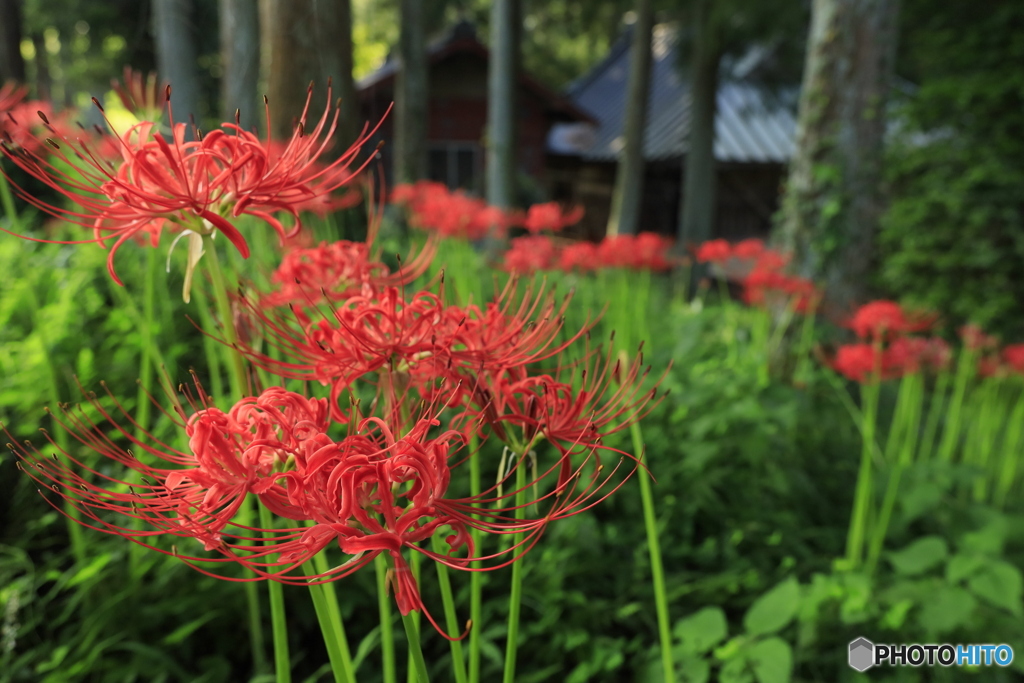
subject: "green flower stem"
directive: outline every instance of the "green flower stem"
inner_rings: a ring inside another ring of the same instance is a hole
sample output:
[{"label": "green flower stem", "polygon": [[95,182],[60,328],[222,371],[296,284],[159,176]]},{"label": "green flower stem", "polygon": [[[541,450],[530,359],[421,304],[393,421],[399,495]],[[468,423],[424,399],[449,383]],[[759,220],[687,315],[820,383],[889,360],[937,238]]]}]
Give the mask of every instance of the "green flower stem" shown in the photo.
[{"label": "green flower stem", "polygon": [[901,436],[901,442],[898,446],[898,458],[891,469],[879,518],[874,530],[865,567],[868,575],[873,574],[882,551],[897,497],[901,476],[912,461],[919,427],[923,401],[922,377],[919,372],[903,377],[900,390],[902,409],[899,413],[899,419],[902,424],[898,431]]},{"label": "green flower stem", "polygon": [[1001,466],[994,492],[994,505],[1001,510],[1005,505],[1007,497],[1012,487],[1016,477],[1020,447],[1024,433],[1024,395],[1018,397],[1007,424],[1007,431],[1003,441]]},{"label": "green flower stem", "polygon": [[383,679],[384,683],[397,683],[395,659],[395,648],[391,609],[388,593],[387,580],[387,572],[388,564],[383,554],[375,558],[374,564],[376,572],[381,634],[381,644]]},{"label": "green flower stem", "polygon": [[1001,381],[997,378],[991,378],[983,381],[976,392],[980,397],[977,408],[975,439],[970,439],[972,453],[971,464],[976,465],[981,471],[973,483],[973,498],[975,502],[983,502],[988,497],[988,476],[984,470],[988,467],[996,435],[1004,423],[1004,408],[999,399]]},{"label": "green flower stem", "polygon": [[955,449],[959,442],[961,415],[964,399],[969,381],[974,374],[977,356],[976,352],[966,348],[961,351],[958,363],[953,393],[947,413],[947,418],[939,448],[938,457],[940,462],[947,463],[952,460]]},{"label": "green flower stem", "polygon": [[[469,639],[468,675],[470,683],[480,683],[480,665],[481,645],[480,636],[482,628],[482,587],[483,577],[481,571],[470,571],[470,616],[472,624]],[[470,492],[473,499],[480,495],[482,488],[482,478],[478,435],[474,432],[470,435],[469,444]],[[470,532],[478,555],[480,554],[483,541],[483,534],[480,529],[472,528]],[[473,561],[470,567],[475,569],[481,566],[480,561]]]},{"label": "green flower stem", "polygon": [[877,417],[880,382],[877,374],[861,386],[863,408],[861,414],[862,452],[855,493],[855,503],[848,535],[846,558],[850,569],[856,569],[861,562],[866,531],[873,498],[873,466],[872,459],[875,449],[875,432]]},{"label": "green flower stem", "polygon": [[[506,647],[503,678],[503,683],[515,683],[516,662],[518,643],[518,634],[522,594],[523,569],[524,565],[523,558],[519,558],[512,565]],[[525,516],[527,471],[524,455],[516,465],[515,520],[522,520]],[[509,457],[518,457],[511,453]]]},{"label": "green flower stem", "polygon": [[932,459],[934,445],[939,423],[943,413],[951,373],[942,369],[937,379],[935,387],[931,394],[931,401],[924,427],[917,458],[920,463]]},{"label": "green flower stem", "polygon": [[[221,398],[224,394],[224,384],[221,371],[221,350],[216,341],[204,333],[203,338],[203,347],[207,362],[209,374],[208,380],[210,384],[209,389],[214,397]],[[210,310],[208,297],[203,287],[196,287],[192,293],[192,297],[197,306],[200,323],[204,330],[216,330],[215,320]]]},{"label": "green flower stem", "polygon": [[802,323],[799,344],[797,350],[797,363],[794,375],[795,379],[799,382],[805,382],[809,381],[811,372],[811,359],[810,352],[814,338],[814,332],[816,315],[813,310],[804,315]]},{"label": "green flower stem", "polygon": [[[335,683],[353,683],[354,679],[351,668],[351,662],[346,663],[341,646],[344,641],[338,634],[328,606],[329,602],[322,587],[329,584],[312,584],[308,586],[327,651]],[[314,569],[311,562],[307,562],[303,566],[305,572],[311,575],[318,572]]]},{"label": "green flower stem", "polygon": [[[646,535],[651,566],[651,572],[658,626],[660,649],[664,683],[674,683],[675,679],[670,618],[668,602],[653,495],[649,473],[641,469],[638,474]],[[640,424],[634,421],[630,426],[634,452],[641,455],[644,451],[644,443]]]},{"label": "green flower stem", "polygon": [[[455,604],[447,566],[440,562],[435,562],[444,610],[446,622],[446,627],[450,636],[457,637],[460,633],[458,621],[456,614]],[[456,683],[467,683],[466,670],[461,640],[451,640],[450,645],[452,660],[453,673]],[[434,553],[445,553],[445,542],[435,535],[432,540]],[[476,575],[480,572],[472,572]]]},{"label": "green flower stem", "polygon": [[[326,604],[327,614],[330,620],[336,639],[337,650],[345,680],[355,682],[356,678],[350,650],[348,644],[347,636],[334,583],[329,582],[320,585]],[[324,574],[330,569],[327,559],[323,552],[313,558],[315,573]]]},{"label": "green flower stem", "polygon": [[[419,677],[417,671],[411,663],[415,661],[414,647],[418,649],[418,642],[415,646],[411,641],[408,643],[409,651],[408,655],[410,664],[407,668],[407,679],[408,683],[415,683]],[[420,585],[421,563],[421,556],[419,552],[412,551],[410,561],[410,570],[412,571],[414,580],[417,586]],[[412,624],[416,629],[419,634],[420,622],[420,612],[411,612],[408,616],[411,620]],[[406,631],[409,627],[406,623]]]},{"label": "green flower stem", "polygon": [[[211,371],[219,364],[215,361],[217,349],[223,351],[229,372],[232,401],[237,401],[244,397],[247,391],[242,357],[235,345],[237,341],[226,284],[220,264],[215,245],[211,243],[205,255],[206,268],[210,279],[217,311],[226,345],[213,348],[208,344],[204,346]],[[247,581],[245,587],[250,623],[250,636],[256,669],[262,671],[266,666],[260,602],[257,585]],[[279,638],[286,637],[287,631],[283,611],[279,613],[272,608],[271,613],[275,647]],[[252,526],[252,506],[247,500],[239,509],[239,525]],[[200,292],[199,306],[207,311],[201,314],[204,327],[212,323],[207,301]],[[214,387],[216,392],[218,374],[214,375]],[[212,328],[206,331],[212,334]]]},{"label": "green flower stem", "polygon": [[402,616],[403,623],[410,649],[410,668],[415,670],[416,674],[416,679],[421,683],[429,683],[430,680],[426,664],[420,643],[420,636],[419,629],[413,616],[413,613]]},{"label": "green flower stem", "polygon": [[[286,623],[284,598],[282,584],[272,580],[267,582],[270,599],[271,612],[273,629],[273,638],[275,665],[275,679],[277,683],[291,683],[291,670],[287,630],[284,627]],[[270,510],[264,505],[258,503],[260,524],[263,528],[265,538],[273,538],[271,530],[274,525],[274,519]]]}]

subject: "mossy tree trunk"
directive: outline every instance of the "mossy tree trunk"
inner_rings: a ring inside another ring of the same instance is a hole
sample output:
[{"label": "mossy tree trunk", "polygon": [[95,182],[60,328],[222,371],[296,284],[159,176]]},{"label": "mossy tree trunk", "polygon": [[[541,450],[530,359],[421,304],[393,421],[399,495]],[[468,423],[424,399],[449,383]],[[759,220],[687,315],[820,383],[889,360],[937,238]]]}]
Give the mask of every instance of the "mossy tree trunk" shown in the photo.
[{"label": "mossy tree trunk", "polygon": [[220,0],[220,36],[223,67],[222,86],[222,116],[224,121],[233,121],[237,110],[241,123],[247,129],[263,120],[258,93],[258,84],[260,61],[258,0]]},{"label": "mossy tree trunk", "polygon": [[886,96],[893,70],[899,0],[814,0],[796,135],[796,149],[789,172],[781,220],[776,229],[776,242],[794,254],[794,263],[800,272],[826,285],[826,305],[837,314],[845,314],[866,298],[874,253],[874,241],[883,208],[882,159]]},{"label": "mossy tree trunk", "polygon": [[624,144],[619,157],[607,234],[614,235],[621,233],[634,234],[638,231],[642,202],[645,167],[643,153],[651,67],[651,46],[653,26],[653,13],[652,0],[639,0],[636,7],[636,20],[633,26],[630,56],[630,70],[624,127]]},{"label": "mossy tree trunk", "polygon": [[422,0],[402,0],[401,26],[399,48],[399,68],[396,78],[395,101],[395,158],[394,175],[396,183],[409,183],[425,178],[427,174],[428,76],[425,17]]}]

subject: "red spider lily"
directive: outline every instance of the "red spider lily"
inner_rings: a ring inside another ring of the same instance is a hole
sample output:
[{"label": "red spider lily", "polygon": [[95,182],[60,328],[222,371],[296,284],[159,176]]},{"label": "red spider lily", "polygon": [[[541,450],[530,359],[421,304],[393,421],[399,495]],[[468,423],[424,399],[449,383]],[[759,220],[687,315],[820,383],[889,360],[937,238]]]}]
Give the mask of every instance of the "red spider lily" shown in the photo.
[{"label": "red spider lily", "polygon": [[363,242],[338,241],[330,244],[323,242],[317,247],[294,249],[286,253],[281,264],[271,277],[278,290],[263,297],[262,301],[265,306],[310,306],[324,301],[337,302],[358,294],[372,294],[385,287],[400,287],[410,283],[422,275],[429,266],[436,252],[436,240],[430,239],[422,250],[396,273],[391,273],[387,265],[371,258],[371,245]]},{"label": "red spider lily", "polygon": [[155,71],[151,71],[144,77],[142,72],[125,65],[122,80],[111,79],[111,87],[117,95],[125,109],[142,121],[159,121],[167,103],[167,82],[161,83]]},{"label": "red spider lily", "polygon": [[744,239],[738,243],[733,247],[732,256],[738,259],[756,259],[766,252],[766,248],[762,239]]},{"label": "red spider lily", "polygon": [[1015,344],[1013,345],[1007,345],[1002,351],[1002,357],[1006,364],[1012,371],[1018,374],[1024,375],[1024,344]]},{"label": "red spider lily", "polygon": [[872,380],[887,378],[889,369],[886,365],[884,353],[878,344],[857,343],[840,346],[832,363],[833,369],[850,379],[862,383]]},{"label": "red spider lily", "polygon": [[672,244],[670,239],[654,233],[645,232],[637,235],[624,234],[607,237],[601,242],[598,248],[599,257],[603,266],[611,268],[628,268],[636,270],[665,270],[672,266],[667,256]]},{"label": "red spider lily", "polygon": [[858,337],[864,339],[868,338],[882,340],[910,332],[917,332],[929,329],[935,321],[935,316],[926,314],[909,314],[896,302],[885,300],[872,301],[860,307],[851,319],[848,324]]},{"label": "red spider lily", "polygon": [[450,192],[444,184],[430,181],[420,181],[412,185],[398,185],[392,190],[391,201],[405,206],[409,212],[411,225],[416,228],[435,232],[443,237],[473,240],[484,239],[493,229],[503,234],[512,220],[509,215],[496,207],[488,206],[484,201],[469,196],[462,191]]},{"label": "red spider lily", "polygon": [[[465,439],[456,429],[431,434],[440,424],[432,414],[395,424],[375,417],[360,420],[340,441],[327,435],[331,425],[324,400],[309,399],[277,387],[243,400],[225,414],[208,405],[187,421],[191,454],[157,443],[150,434],[136,441],[131,417],[123,415],[132,426],[123,427],[96,404],[115,432],[111,436],[85,417],[75,417],[63,426],[84,445],[142,474],[142,485],[131,485],[75,461],[83,476],[57,458],[50,460],[28,445],[11,446],[28,475],[57,492],[80,513],[80,522],[89,528],[126,537],[139,544],[179,558],[203,573],[234,581],[270,579],[294,585],[332,581],[350,574],[386,552],[396,568],[391,576],[397,605],[403,614],[421,609],[446,638],[425,608],[401,551],[418,552],[457,569],[484,571],[509,565],[532,548],[550,522],[588,509],[616,491],[636,468],[618,478],[619,465],[606,472],[596,449],[561,458],[522,490],[542,491],[530,503],[540,516],[515,519],[516,506],[509,503],[520,491],[499,491],[513,471],[499,473],[497,485],[472,498],[448,498],[448,488]],[[285,529],[252,529],[230,519],[250,492],[275,513],[300,523]],[[496,534],[518,534],[522,537],[502,552],[479,557],[471,541],[470,527]],[[303,576],[301,565],[333,543],[349,560],[322,574]],[[220,557],[198,556],[156,546],[150,539],[162,535],[195,538]],[[238,563],[254,572],[252,577],[231,578],[207,568],[208,564]],[[448,553],[428,552],[417,545],[445,528]],[[155,528],[141,530],[110,520],[112,514],[144,522]],[[143,456],[180,467],[155,469],[140,462]],[[112,436],[137,446],[140,457],[117,445]],[[490,566],[474,567],[471,562],[495,560]]]},{"label": "red spider lily", "polygon": [[962,326],[959,330],[960,337],[967,348],[972,351],[984,351],[994,349],[998,347],[999,341],[997,337],[987,334],[977,325],[972,323]]},{"label": "red spider lily", "polygon": [[732,257],[732,248],[729,242],[723,239],[717,239],[704,242],[699,246],[696,252],[695,257],[698,263],[717,262],[722,262],[726,261]]},{"label": "red spider lily", "polygon": [[594,271],[600,266],[598,245],[588,241],[580,241],[566,245],[559,251],[557,267],[564,272],[578,271]]},{"label": "red spider lily", "polygon": [[0,122],[3,143],[9,146],[41,154],[46,152],[46,146],[36,135],[41,131],[48,131],[62,135],[85,134],[71,123],[66,113],[56,114],[49,102],[35,101],[26,101],[15,104],[7,110]]},{"label": "red spider lily", "polygon": [[[190,239],[184,296],[187,302],[192,272],[203,252],[203,239],[222,232],[246,258],[249,244],[229,219],[246,213],[269,223],[282,238],[301,229],[298,205],[334,191],[362,170],[349,168],[371,133],[366,132],[344,153],[330,164],[320,164],[318,158],[328,149],[337,126],[338,110],[332,111],[328,86],[328,103],[318,123],[306,132],[305,119],[312,93],[312,86],[299,123],[288,144],[279,152],[272,151],[270,141],[262,141],[236,124],[227,124],[193,141],[187,141],[185,124],[172,124],[172,139],[168,141],[148,122],[137,124],[121,137],[122,164],[117,169],[102,160],[89,141],[64,135],[49,127],[56,140],[48,139],[60,159],[75,170],[70,173],[27,150],[2,145],[3,154],[28,173],[72,200],[82,210],[74,211],[50,205],[17,187],[18,194],[31,204],[55,216],[93,229],[94,238],[61,243],[111,242],[107,268],[115,282],[122,284],[112,264],[117,248],[140,233],[149,234],[155,244],[164,226]],[[290,232],[271,214],[279,210],[292,214],[295,222]]]},{"label": "red spider lily", "polygon": [[884,352],[883,364],[889,377],[915,373],[925,370],[940,370],[947,367],[951,359],[951,351],[947,343],[940,338],[900,337],[892,342]]},{"label": "red spider lily", "polygon": [[0,88],[0,114],[4,114],[24,99],[28,91],[27,87],[23,86],[19,86],[13,82],[5,82]]},{"label": "red spider lily", "polygon": [[542,235],[528,235],[511,239],[511,248],[504,254],[504,270],[523,275],[554,268],[557,261],[557,249],[550,237]]},{"label": "red spider lily", "polygon": [[568,226],[576,223],[582,219],[584,212],[583,208],[578,206],[563,214],[561,208],[556,201],[530,206],[523,221],[523,227],[532,234],[538,234],[545,231],[558,232]]}]

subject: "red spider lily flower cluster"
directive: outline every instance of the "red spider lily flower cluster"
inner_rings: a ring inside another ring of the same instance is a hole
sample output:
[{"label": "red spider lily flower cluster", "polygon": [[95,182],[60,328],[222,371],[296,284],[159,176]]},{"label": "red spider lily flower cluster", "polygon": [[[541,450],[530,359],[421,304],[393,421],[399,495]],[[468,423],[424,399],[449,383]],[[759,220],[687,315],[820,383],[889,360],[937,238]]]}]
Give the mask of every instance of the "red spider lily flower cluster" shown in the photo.
[{"label": "red spider lily flower cluster", "polygon": [[577,223],[582,219],[584,212],[583,208],[578,206],[564,213],[557,202],[549,202],[530,206],[522,223],[523,227],[530,233],[535,235],[544,232],[556,233],[568,226]]},{"label": "red spider lily flower cluster", "polygon": [[715,263],[725,266],[735,265],[746,273],[742,279],[744,301],[749,305],[763,307],[792,306],[796,313],[808,313],[816,309],[822,295],[812,280],[788,274],[784,271],[789,263],[788,257],[765,246],[761,239],[748,239],[732,244],[722,238],[704,242],[696,249],[695,258],[699,263]]},{"label": "red spider lily flower cluster", "polygon": [[618,235],[605,238],[601,243],[579,242],[559,243],[551,238],[541,235],[531,235],[515,238],[511,242],[511,248],[504,256],[504,269],[521,274],[527,274],[538,271],[558,269],[567,272],[581,272],[594,271],[605,268],[625,268],[635,270],[665,271],[671,268],[672,262],[669,256],[673,241],[656,233],[641,233],[637,235]]},{"label": "red spider lily flower cluster", "polygon": [[511,215],[461,191],[451,192],[444,184],[430,181],[420,181],[414,184],[399,184],[392,190],[390,201],[405,207],[408,212],[410,225],[419,229],[436,233],[442,237],[463,239],[473,241],[483,239],[493,230],[503,235],[512,223]]},{"label": "red spider lily flower cluster", "polygon": [[[280,148],[230,122],[204,135],[196,129],[194,140],[188,140],[185,124],[172,124],[171,139],[166,139],[150,121],[137,124],[120,136],[121,165],[113,166],[103,159],[89,140],[62,133],[49,124],[47,141],[63,164],[58,166],[28,149],[1,144],[2,153],[27,173],[61,193],[80,208],[74,210],[51,205],[16,187],[21,198],[54,216],[92,229],[93,238],[73,242],[96,242],[109,247],[108,271],[119,285],[113,261],[117,249],[130,239],[148,235],[155,246],[164,228],[190,240],[184,295],[187,302],[192,273],[203,252],[203,239],[221,233],[247,258],[249,244],[230,220],[246,213],[268,223],[283,239],[300,231],[299,207],[342,187],[363,169],[353,167],[357,155],[371,133],[365,132],[350,148],[328,165],[318,159],[331,147],[340,112],[332,106],[329,86],[326,106],[318,122],[307,130],[306,118],[312,96],[312,85],[293,137]],[[295,223],[288,229],[273,215],[279,211],[291,214]]]},{"label": "red spider lily flower cluster", "polygon": [[972,323],[963,326],[959,329],[959,333],[966,349],[977,357],[977,365],[976,370],[981,377],[1004,377],[1008,375],[1024,376],[1024,344],[1012,344],[1001,347],[999,339],[986,333],[978,326]]},{"label": "red spider lily flower cluster", "polygon": [[151,71],[144,77],[142,72],[133,69],[129,66],[125,66],[122,81],[112,79],[111,88],[118,97],[125,109],[134,115],[140,120],[151,121],[158,121],[161,117],[167,103],[167,84],[159,82],[157,72]]},{"label": "red spider lily flower cluster", "polygon": [[940,337],[917,337],[910,334],[929,330],[934,322],[935,316],[920,314],[909,314],[898,304],[891,301],[879,300],[860,306],[848,324],[864,342],[844,345],[839,348],[832,363],[833,368],[845,376],[860,383],[896,378],[925,371],[941,371],[948,367],[952,354],[949,345]]},{"label": "red spider lily flower cluster", "polygon": [[299,247],[287,251],[281,263],[270,278],[276,290],[262,297],[263,305],[271,307],[290,306],[302,307],[316,305],[324,301],[335,303],[359,294],[377,291],[386,287],[401,287],[419,278],[430,265],[436,250],[436,241],[430,240],[421,251],[395,272],[373,255],[371,243],[341,240],[333,243],[324,242],[314,247]]},{"label": "red spider lily flower cluster", "polygon": [[[589,509],[616,491],[639,466],[635,457],[604,445],[605,438],[646,415],[658,400],[640,355],[623,364],[608,350],[590,348],[587,328],[571,333],[563,328],[569,299],[557,299],[542,288],[520,292],[514,277],[496,299],[484,305],[448,306],[442,291],[404,292],[405,274],[393,274],[370,258],[368,246],[343,242],[291,253],[279,273],[282,289],[274,294],[239,298],[258,341],[236,347],[250,360],[276,378],[308,381],[302,394],[274,385],[227,406],[217,406],[198,384],[187,393],[190,410],[177,403],[168,415],[187,436],[188,448],[173,448],[145,432],[122,407],[90,396],[92,407],[65,411],[61,424],[80,444],[136,474],[122,478],[49,442],[63,457],[48,458],[27,444],[11,445],[27,474],[74,506],[85,525],[179,557],[203,573],[221,577],[217,567],[239,564],[252,571],[238,581],[266,579],[295,584],[331,581],[349,575],[383,553],[390,557],[392,590],[401,613],[425,609],[406,557],[415,551],[455,569],[484,570],[506,566],[533,548],[551,522]],[[484,458],[490,438],[501,442],[503,456],[483,465],[494,474],[494,484],[475,494],[468,493],[462,466],[471,458]],[[236,516],[251,496],[278,517],[272,529],[258,529],[240,524]],[[471,529],[514,538],[499,551],[486,551],[473,545]],[[337,559],[330,570],[310,576],[302,565],[322,550]],[[448,544],[442,553],[420,546],[439,533]],[[195,540],[195,546],[166,546],[161,537]],[[565,353],[570,345],[586,340],[586,347],[569,361]],[[289,276],[310,286],[287,291],[283,286]],[[308,290],[320,279],[323,296],[313,301]],[[528,460],[534,462],[526,487],[521,484]],[[304,312],[292,303],[296,297],[306,297]],[[527,508],[515,500],[524,493],[530,498]],[[274,295],[287,307],[270,308]]]},{"label": "red spider lily flower cluster", "polygon": [[420,181],[414,184],[399,184],[392,190],[390,200],[394,204],[404,206],[409,214],[409,222],[413,227],[436,233],[443,237],[477,241],[492,233],[503,235],[512,227],[524,227],[532,236],[543,232],[559,232],[567,226],[577,223],[583,216],[583,207],[575,207],[564,214],[558,203],[554,202],[533,205],[524,213],[520,211],[504,211],[481,200],[470,196],[461,190],[452,192],[442,183],[430,181]]}]

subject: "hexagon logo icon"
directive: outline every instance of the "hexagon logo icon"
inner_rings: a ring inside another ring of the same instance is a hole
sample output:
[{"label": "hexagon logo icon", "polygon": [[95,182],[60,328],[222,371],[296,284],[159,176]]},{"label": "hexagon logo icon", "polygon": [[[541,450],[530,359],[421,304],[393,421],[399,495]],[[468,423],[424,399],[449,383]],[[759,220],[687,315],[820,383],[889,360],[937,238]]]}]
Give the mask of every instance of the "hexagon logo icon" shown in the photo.
[{"label": "hexagon logo icon", "polygon": [[861,636],[849,644],[849,666],[859,672],[863,672],[872,667],[874,663],[874,644]]}]

